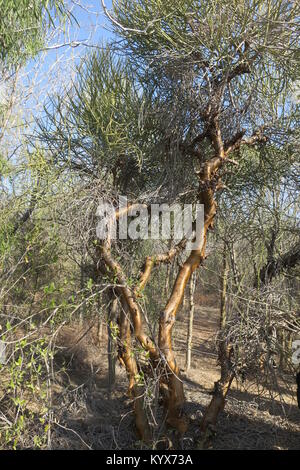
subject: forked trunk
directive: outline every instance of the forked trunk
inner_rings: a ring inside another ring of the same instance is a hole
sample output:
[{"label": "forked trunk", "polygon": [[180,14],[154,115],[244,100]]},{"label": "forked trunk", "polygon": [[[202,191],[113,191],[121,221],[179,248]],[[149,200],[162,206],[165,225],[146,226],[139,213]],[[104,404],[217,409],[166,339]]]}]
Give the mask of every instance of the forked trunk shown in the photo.
[{"label": "forked trunk", "polygon": [[[204,163],[201,156],[201,169],[197,174],[199,181],[198,202],[204,206],[204,227],[202,232],[196,236],[197,244],[179,270],[165,309],[160,313],[158,347],[143,330],[142,312],[138,302],[139,297],[150,276],[152,268],[162,263],[169,262],[177,256],[186,246],[186,239],[181,240],[177,245],[164,254],[146,258],[138,285],[133,290],[129,287],[127,279],[119,263],[112,257],[110,240],[105,241],[102,246],[101,254],[107,267],[118,283],[117,291],[120,296],[123,308],[130,316],[135,336],[143,348],[149,352],[150,358],[154,366],[163,363],[165,367],[160,381],[168,386],[165,403],[167,410],[167,422],[183,433],[187,430],[187,422],[182,413],[184,400],[183,385],[179,375],[179,370],[172,347],[172,330],[178,309],[182,302],[185,289],[194,271],[199,267],[205,256],[206,243],[208,230],[212,227],[216,211],[215,191],[220,187],[217,172],[224,163],[229,153],[240,145],[243,133],[239,132],[224,148],[217,114],[199,140],[209,137],[215,151],[215,156]],[[137,426],[144,439],[150,433],[146,415],[141,398],[141,393],[137,388],[136,380],[137,368],[136,363],[131,354],[130,331],[125,329],[128,338],[123,356],[130,380],[130,389],[137,398],[135,406]],[[225,372],[222,377],[225,391],[221,395],[227,394],[227,380]]]},{"label": "forked trunk", "polygon": [[192,250],[190,255],[180,269],[173,287],[171,295],[165,308],[161,313],[159,327],[159,347],[165,359],[168,376],[169,398],[166,403],[167,409],[167,422],[181,433],[185,432],[187,428],[187,421],[182,413],[184,401],[183,383],[179,375],[179,370],[172,347],[172,329],[175,322],[176,313],[183,299],[185,289],[194,271],[199,267],[205,256],[207,233],[213,222],[216,212],[216,203],[214,197],[215,190],[212,186],[212,179],[225,158],[223,153],[221,152],[220,156],[212,159],[207,162],[199,174],[199,189],[198,200],[204,207],[204,222],[203,233],[197,233],[197,247]]}]

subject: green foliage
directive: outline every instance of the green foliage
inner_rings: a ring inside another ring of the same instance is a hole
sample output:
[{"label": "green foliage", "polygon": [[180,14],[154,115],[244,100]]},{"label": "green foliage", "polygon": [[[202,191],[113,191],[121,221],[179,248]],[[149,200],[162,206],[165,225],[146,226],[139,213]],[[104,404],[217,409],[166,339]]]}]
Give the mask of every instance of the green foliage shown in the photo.
[{"label": "green foliage", "polygon": [[[292,97],[297,74],[299,37],[299,3],[293,1],[267,0],[211,0],[205,1],[199,0],[169,1],[143,0],[132,1],[121,0],[113,2],[113,14],[117,22],[113,24],[113,28],[124,40],[124,52],[128,54],[130,62],[144,69],[145,77],[155,85],[157,94],[167,100],[163,109],[165,118],[171,108],[174,122],[174,111],[182,121],[182,130],[177,123],[177,131],[188,137],[201,121],[200,115],[216,98],[217,87],[224,83],[224,98],[222,106],[222,119],[231,122],[233,128],[243,127],[250,132],[265,124],[289,127],[290,123],[291,109],[294,105]],[[226,121],[223,127],[230,133]],[[226,87],[226,79],[230,82]]]},{"label": "green foliage", "polygon": [[[47,441],[47,433],[49,425],[49,392],[46,378],[48,373],[49,362],[52,358],[52,354],[49,349],[45,339],[41,338],[31,343],[25,339],[19,341],[15,346],[13,353],[10,357],[7,364],[0,365],[0,371],[2,379],[1,384],[1,392],[7,394],[8,400],[2,404],[2,408],[11,419],[11,421],[2,422],[0,426],[0,447],[6,449],[14,449],[27,447],[44,448]],[[34,430],[35,434],[31,434]]]},{"label": "green foliage", "polygon": [[160,175],[161,156],[164,149],[159,147],[160,129],[156,122],[156,109],[151,91],[139,81],[138,76],[125,60],[113,53],[108,46],[85,56],[78,68],[76,78],[64,94],[56,97],[50,97],[50,101],[45,110],[46,119],[38,121],[38,135],[42,144],[47,146],[56,157],[57,163],[67,170],[77,171],[83,177],[104,179],[107,183],[133,191],[138,187],[151,187]]},{"label": "green foliage", "polygon": [[[193,147],[192,143],[207,127],[207,116],[218,117],[223,140],[227,143],[243,129],[243,137],[250,137],[260,126],[269,140],[254,146],[243,145],[232,154],[235,161],[224,163],[218,174],[227,187],[218,198],[219,222],[214,235],[210,235],[210,256],[201,270],[201,285],[207,285],[208,294],[219,289],[219,271],[225,239],[229,246],[232,264],[237,263],[237,279],[252,286],[256,273],[267,260],[272,230],[278,229],[274,251],[276,256],[294,242],[297,232],[294,200],[289,201],[288,193],[294,191],[297,159],[296,127],[297,111],[290,95],[296,72],[297,18],[299,7],[296,2],[276,0],[206,0],[121,0],[113,2],[113,14],[122,27],[114,25],[114,29],[122,38],[116,54],[113,43],[88,52],[77,67],[75,78],[56,96],[51,96],[37,127],[38,145],[28,139],[30,151],[22,149],[23,162],[9,164],[0,156],[0,175],[5,178],[12,175],[16,181],[2,197],[0,209],[0,321],[1,339],[8,341],[21,333],[25,338],[11,348],[12,354],[9,363],[1,367],[1,385],[8,397],[7,410],[12,419],[0,427],[0,445],[6,448],[45,447],[51,423],[47,395],[51,386],[47,368],[53,357],[43,337],[35,337],[36,329],[42,326],[52,338],[68,323],[86,325],[87,320],[99,318],[108,306],[106,294],[119,283],[119,276],[102,269],[99,241],[95,240],[96,205],[102,197],[116,201],[119,194],[126,194],[133,200],[152,202],[195,202],[199,196],[198,174],[206,160],[214,156],[216,151],[207,136]],[[11,67],[23,63],[42,47],[46,32],[56,21],[65,19],[65,9],[62,1],[0,1],[4,13],[0,20],[0,56],[3,66]],[[132,239],[112,243],[112,254],[124,269],[127,287],[136,295],[151,333],[157,331],[158,316],[168,300],[178,269],[187,253],[182,253],[167,270],[166,265],[155,266],[146,287],[141,292],[136,289],[142,264],[146,257],[170,249],[169,244],[150,240],[141,242],[139,247]],[[141,371],[135,377],[137,385],[145,388],[145,398],[151,404],[155,396],[155,382]],[[149,354],[133,338],[131,354],[142,364],[150,364]],[[119,325],[112,320],[109,325],[112,339],[119,345]],[[281,195],[272,205],[274,188]],[[31,409],[30,403],[39,403],[38,409]],[[245,71],[235,75],[237,66]],[[210,111],[216,105],[215,115]]]},{"label": "green foliage", "polygon": [[184,0],[179,2],[175,0],[115,0],[113,4],[113,15],[118,21],[122,28],[115,24],[113,26],[117,33],[125,37],[134,54],[148,61],[154,58],[165,58],[169,55],[172,59],[176,58],[196,59],[206,61],[222,70],[238,58],[239,50],[247,37],[249,45],[258,52],[266,53],[271,59],[278,60],[285,67],[295,63],[298,43],[297,26],[300,5],[293,1],[267,0]]},{"label": "green foliage", "polygon": [[23,63],[30,58],[35,56],[44,43],[45,35],[49,26],[53,26],[55,18],[63,21],[66,17],[66,11],[63,0],[0,0],[0,7],[1,14],[0,19],[0,58],[2,65],[10,67],[18,65]]},{"label": "green foliage", "polygon": [[[0,157],[0,178],[3,177],[7,177],[10,173],[12,170],[11,166],[7,161],[1,154]],[[1,108],[0,110],[0,115],[1,113]]]},{"label": "green foliage", "polygon": [[230,190],[231,197],[246,198],[249,194],[258,192],[264,189],[272,189],[278,182],[286,179],[293,178],[293,173],[297,171],[296,169],[298,161],[298,157],[297,150],[294,145],[289,144],[280,148],[274,145],[266,145],[262,147],[243,147],[237,156],[238,166],[233,165],[231,168],[226,167],[226,174],[224,174],[224,178],[226,185]]}]

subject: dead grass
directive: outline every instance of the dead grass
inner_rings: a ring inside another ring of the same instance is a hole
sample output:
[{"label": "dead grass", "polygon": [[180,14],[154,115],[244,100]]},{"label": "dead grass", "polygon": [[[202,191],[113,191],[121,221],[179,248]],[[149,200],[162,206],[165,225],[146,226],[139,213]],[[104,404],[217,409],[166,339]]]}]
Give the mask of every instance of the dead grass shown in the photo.
[{"label": "dead grass", "polygon": [[[133,424],[132,402],[126,397],[127,381],[124,369],[117,365],[117,380],[114,390],[109,395],[107,384],[107,335],[104,327],[100,347],[98,341],[96,326],[86,325],[82,328],[77,325],[63,327],[57,338],[53,390],[53,402],[55,421],[52,426],[52,448],[59,449],[131,449],[140,448],[142,444],[137,442]],[[280,396],[274,391],[273,396],[262,387],[246,382],[242,385],[235,382],[229,394],[225,410],[220,416],[212,446],[213,449],[300,449],[300,413],[295,400],[295,387],[291,384],[292,394],[283,382]],[[198,447],[198,430],[201,417],[211,397],[210,393],[214,383],[219,378],[219,368],[216,363],[215,337],[218,321],[218,310],[209,303],[206,307],[196,308],[195,316],[193,346],[193,366],[188,374],[184,374],[186,330],[187,315],[181,312],[176,323],[175,336],[175,348],[185,384],[186,401],[185,410],[190,418],[190,426],[187,435],[176,443],[177,448],[193,449]],[[170,430],[163,431],[174,443],[174,433]]]}]

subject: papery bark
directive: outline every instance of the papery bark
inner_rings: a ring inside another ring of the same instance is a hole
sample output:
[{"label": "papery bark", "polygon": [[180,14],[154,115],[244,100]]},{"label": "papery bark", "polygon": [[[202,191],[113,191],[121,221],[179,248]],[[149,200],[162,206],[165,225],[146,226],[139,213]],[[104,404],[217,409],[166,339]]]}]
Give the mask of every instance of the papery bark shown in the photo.
[{"label": "papery bark", "polygon": [[129,385],[128,394],[134,401],[135,422],[137,431],[139,438],[145,442],[150,442],[152,436],[146,411],[144,404],[144,389],[143,385],[139,383],[139,372],[132,345],[130,323],[130,315],[127,303],[124,298],[121,297],[121,301],[122,307],[120,317],[120,330],[119,334],[120,342],[119,354],[125,366],[129,380]]}]

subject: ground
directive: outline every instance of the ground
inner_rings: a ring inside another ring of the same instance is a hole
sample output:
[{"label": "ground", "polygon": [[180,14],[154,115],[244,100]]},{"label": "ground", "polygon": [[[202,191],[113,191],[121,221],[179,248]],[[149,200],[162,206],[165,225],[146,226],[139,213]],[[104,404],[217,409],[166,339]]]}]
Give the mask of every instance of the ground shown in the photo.
[{"label": "ground", "polygon": [[[56,374],[56,381],[53,392],[53,401],[60,419],[53,427],[52,447],[57,448],[85,449],[134,449],[142,447],[134,432],[132,404],[130,399],[126,397],[127,379],[123,368],[117,364],[117,380],[114,390],[109,394],[107,384],[107,355],[106,351],[107,335],[104,327],[100,340],[101,348],[97,345],[96,331],[94,327],[78,342],[87,328],[82,327],[79,332],[77,327],[64,327],[58,338],[60,352],[56,358],[57,372],[65,364],[67,369]],[[295,388],[292,382],[286,388],[283,383],[281,397],[274,391],[271,397],[267,391],[247,382],[243,385],[234,382],[228,397],[225,410],[220,416],[212,443],[212,449],[300,449],[300,413],[295,398]],[[182,439],[174,439],[174,432],[163,427],[157,432],[156,447],[165,446],[162,436],[169,436],[169,444],[177,442],[176,447],[187,449],[202,447],[198,437],[199,422],[203,412],[211,397],[210,393],[214,383],[219,378],[219,369],[216,363],[215,341],[218,319],[218,307],[206,305],[205,307],[196,306],[194,325],[192,367],[188,374],[183,372],[186,400],[185,410],[191,419],[188,434]],[[183,310],[177,318],[175,333],[175,348],[180,366],[184,370],[187,315]]]}]

